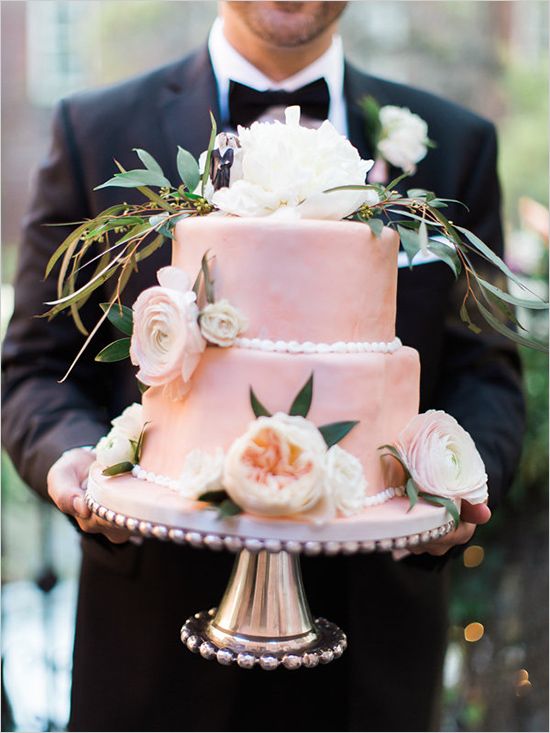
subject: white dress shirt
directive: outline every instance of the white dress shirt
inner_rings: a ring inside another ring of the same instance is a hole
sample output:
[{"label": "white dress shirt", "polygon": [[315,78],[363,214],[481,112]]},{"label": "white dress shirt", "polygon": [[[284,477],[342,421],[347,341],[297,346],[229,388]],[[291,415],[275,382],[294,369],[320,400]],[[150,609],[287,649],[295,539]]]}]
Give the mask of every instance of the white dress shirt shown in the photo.
[{"label": "white dress shirt", "polygon": [[344,79],[344,60],[342,42],[340,35],[334,35],[330,46],[325,53],[308,66],[292,76],[278,82],[269,78],[243,57],[227,40],[223,31],[223,21],[219,16],[214,22],[209,35],[208,48],[218,89],[220,112],[223,121],[227,121],[229,117],[228,101],[229,83],[232,80],[260,91],[273,90],[293,91],[318,79],[324,77],[328,86],[330,98],[328,119],[340,133],[347,136],[348,132],[346,110],[343,85]]}]

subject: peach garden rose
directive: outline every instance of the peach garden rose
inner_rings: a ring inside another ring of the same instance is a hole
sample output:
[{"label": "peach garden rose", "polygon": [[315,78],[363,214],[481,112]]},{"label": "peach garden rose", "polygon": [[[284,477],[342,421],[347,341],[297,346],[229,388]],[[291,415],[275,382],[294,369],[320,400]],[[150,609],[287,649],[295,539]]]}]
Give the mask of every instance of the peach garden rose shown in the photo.
[{"label": "peach garden rose", "polygon": [[140,367],[136,377],[145,384],[154,387],[164,386],[170,396],[177,399],[186,393],[191,376],[198,364],[206,343],[201,334],[198,322],[199,311],[196,302],[196,296],[191,288],[189,276],[180,269],[173,267],[163,267],[157,273],[159,285],[147,289],[140,294],[133,306],[134,318],[134,325],[130,349],[130,356],[133,364]]},{"label": "peach garden rose", "polygon": [[278,413],[270,417],[260,417],[250,424],[249,429],[231,445],[226,457],[223,479],[223,484],[231,499],[244,510],[252,513],[271,516],[285,516],[325,510],[324,461],[326,446],[322,436],[314,425],[302,417]]}]

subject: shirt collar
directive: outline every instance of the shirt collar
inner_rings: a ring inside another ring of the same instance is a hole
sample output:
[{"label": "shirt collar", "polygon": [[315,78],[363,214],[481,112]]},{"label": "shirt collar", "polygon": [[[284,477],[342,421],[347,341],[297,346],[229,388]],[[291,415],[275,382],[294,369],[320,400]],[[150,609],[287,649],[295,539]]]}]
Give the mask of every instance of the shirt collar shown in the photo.
[{"label": "shirt collar", "polygon": [[268,89],[280,89],[292,91],[320,78],[324,77],[328,85],[330,97],[329,120],[343,133],[342,127],[340,109],[343,103],[344,59],[342,41],[340,35],[334,35],[330,46],[325,53],[311,64],[287,79],[277,82],[269,78],[249,62],[229,43],[223,32],[223,21],[219,16],[214,22],[209,35],[208,48],[215,77],[217,82],[221,117],[224,122],[228,120],[228,101],[229,81],[233,80],[262,92]]}]

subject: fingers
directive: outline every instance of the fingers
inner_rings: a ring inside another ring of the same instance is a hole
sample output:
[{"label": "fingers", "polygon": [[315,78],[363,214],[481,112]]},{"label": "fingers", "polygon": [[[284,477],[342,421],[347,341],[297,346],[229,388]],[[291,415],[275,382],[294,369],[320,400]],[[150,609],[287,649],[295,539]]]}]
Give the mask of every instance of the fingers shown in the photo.
[{"label": "fingers", "polygon": [[112,542],[116,544],[126,542],[129,538],[131,533],[127,530],[116,527],[94,515],[86,504],[84,487],[87,480],[89,469],[94,460],[93,453],[80,449],[74,449],[63,454],[50,469],[47,479],[48,493],[54,503],[62,512],[75,518],[79,526],[84,532],[93,533],[102,533]]},{"label": "fingers", "polygon": [[487,523],[491,517],[491,511],[485,503],[473,505],[466,501],[462,501],[461,508],[461,519],[474,524],[479,525]]},{"label": "fingers", "polygon": [[464,544],[470,540],[474,533],[476,527],[475,523],[461,522],[458,528],[452,532],[441,538],[417,547],[410,548],[410,552],[417,555],[425,553],[431,554],[436,556],[440,556],[446,553],[454,546]]},{"label": "fingers", "polygon": [[101,533],[107,537],[113,544],[120,544],[126,542],[132,534],[127,530],[116,527],[95,515],[91,515],[89,519],[77,519],[78,524],[83,531],[88,533],[95,534]]}]

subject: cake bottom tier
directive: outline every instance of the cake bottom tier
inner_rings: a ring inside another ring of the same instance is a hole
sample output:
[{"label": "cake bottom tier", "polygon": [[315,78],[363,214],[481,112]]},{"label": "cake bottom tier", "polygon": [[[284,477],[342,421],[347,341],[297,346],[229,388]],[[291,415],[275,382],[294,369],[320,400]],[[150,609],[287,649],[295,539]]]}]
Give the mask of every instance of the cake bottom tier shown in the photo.
[{"label": "cake bottom tier", "polygon": [[418,352],[405,346],[392,353],[354,353],[300,354],[270,353],[235,348],[225,349],[208,346],[192,378],[191,389],[183,400],[172,400],[166,397],[162,388],[150,388],[143,396],[144,418],[149,423],[140,464],[145,471],[178,480],[187,454],[197,448],[213,453],[218,447],[226,451],[235,439],[244,433],[254,417],[250,402],[250,387],[270,413],[288,412],[293,399],[312,373],[314,378],[313,397],[308,419],[316,425],[352,420],[360,421],[340,443],[341,447],[356,456],[362,463],[368,484],[367,495],[375,495],[388,487],[402,485],[403,476],[394,459],[381,459],[379,447],[392,441],[418,411],[420,368]]}]

